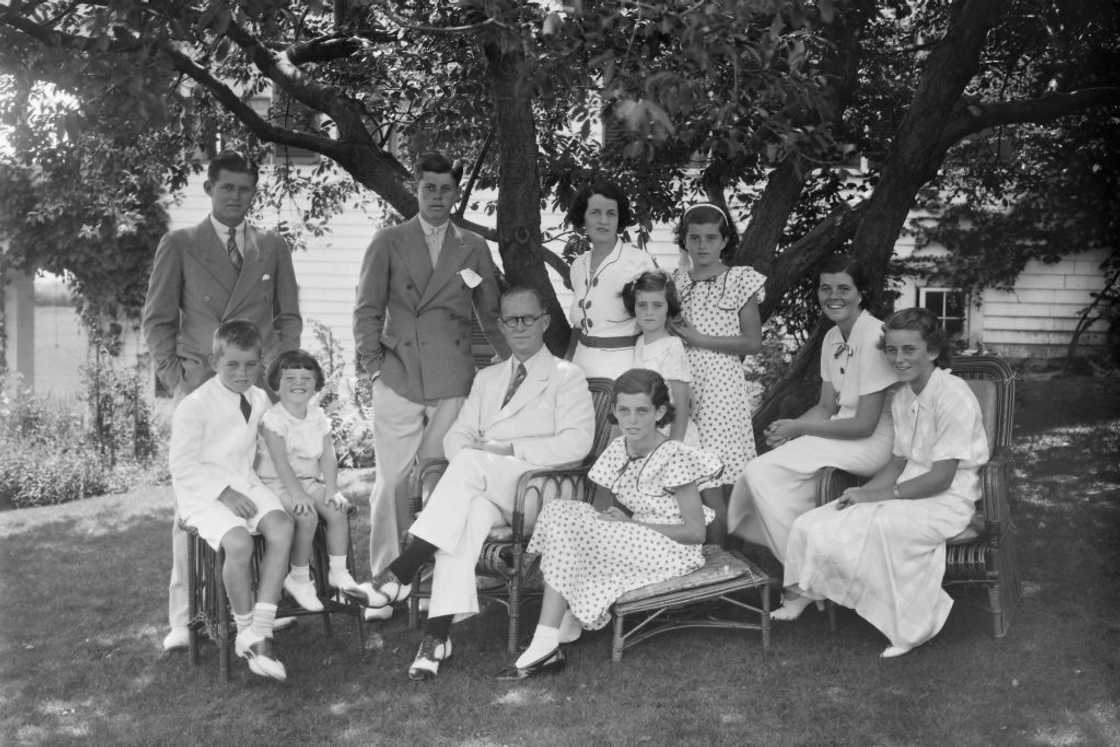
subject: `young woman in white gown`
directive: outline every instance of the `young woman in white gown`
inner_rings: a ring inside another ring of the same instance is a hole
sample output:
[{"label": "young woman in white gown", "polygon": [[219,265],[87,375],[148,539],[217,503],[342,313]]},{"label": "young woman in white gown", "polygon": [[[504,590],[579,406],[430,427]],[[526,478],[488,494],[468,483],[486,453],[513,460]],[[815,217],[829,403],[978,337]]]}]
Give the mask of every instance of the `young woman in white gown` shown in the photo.
[{"label": "young woman in white gown", "polygon": [[902,385],[892,398],[894,443],[892,459],[863,486],[846,490],[837,500],[802,515],[794,522],[786,550],[784,582],[791,595],[771,617],[778,620],[794,620],[811,601],[826,599],[853,609],[878,629],[891,641],[881,657],[897,657],[937,635],[954,604],[941,585],[945,567],[946,541],[967,528],[980,495],[979,468],[989,460],[989,447],[979,404],[968,384],[942,367],[948,360],[946,335],[933,314],[923,309],[908,309],[891,316],[885,324],[884,350]]},{"label": "young woman in white gown", "polygon": [[815,506],[819,472],[826,467],[834,467],[868,478],[890,460],[893,433],[890,421],[889,392],[897,380],[880,347],[883,323],[863,308],[863,298],[869,289],[864,270],[849,256],[837,256],[824,261],[819,272],[818,299],[824,315],[835,324],[823,339],[820,358],[821,389],[818,402],[798,418],[775,420],[764,433],[771,450],[749,462],[732,490],[727,514],[730,531],[747,542],[767,546],[779,561],[784,561],[788,533],[795,519]]}]

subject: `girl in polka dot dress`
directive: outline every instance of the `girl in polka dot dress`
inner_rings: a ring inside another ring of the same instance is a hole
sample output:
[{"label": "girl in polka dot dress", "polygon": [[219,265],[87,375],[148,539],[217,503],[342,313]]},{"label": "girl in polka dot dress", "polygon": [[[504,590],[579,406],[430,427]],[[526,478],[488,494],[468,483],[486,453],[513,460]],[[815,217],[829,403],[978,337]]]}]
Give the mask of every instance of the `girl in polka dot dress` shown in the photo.
[{"label": "girl in polka dot dress", "polygon": [[703,565],[702,547],[706,526],[715,514],[702,504],[697,484],[718,475],[722,467],[717,457],[668,438],[657,429],[672,420],[673,411],[667,386],[660,375],[647,369],[631,369],[618,378],[614,386],[613,416],[624,433],[607,447],[590,471],[589,478],[599,487],[594,505],[570,500],[552,500],[542,509],[528,550],[541,554],[545,588],[540,617],[532,642],[512,667],[503,673],[506,678],[519,678],[562,667],[566,661],[560,645],[576,639],[582,629],[600,629],[609,622],[611,604],[626,591],[695,571]]},{"label": "girl in polka dot dress", "polygon": [[733,251],[737,237],[724,211],[716,205],[700,204],[687,209],[678,228],[678,243],[687,255],[688,265],[674,270],[673,279],[681,298],[684,318],[673,324],[673,330],[686,344],[692,376],[693,419],[699,431],[701,448],[718,456],[725,466],[720,487],[703,491],[704,505],[714,508],[717,517],[710,528],[709,541],[722,543],[726,533],[727,498],[748,461],[756,455],[747,384],[742,366],[743,356],[759,352],[761,345],[761,326],[758,306],[766,277],[746,266],[727,267],[723,259]]}]

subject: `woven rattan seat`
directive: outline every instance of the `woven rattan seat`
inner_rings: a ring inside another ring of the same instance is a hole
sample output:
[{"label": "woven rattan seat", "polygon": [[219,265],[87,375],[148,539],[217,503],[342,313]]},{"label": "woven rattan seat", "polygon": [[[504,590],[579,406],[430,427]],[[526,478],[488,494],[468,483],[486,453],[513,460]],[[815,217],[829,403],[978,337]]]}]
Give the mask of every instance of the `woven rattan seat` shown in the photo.
[{"label": "woven rattan seat", "polygon": [[[769,587],[773,582],[764,572],[737,552],[725,550],[715,545],[706,545],[703,549],[705,562],[703,567],[691,573],[631,590],[623,594],[613,605],[612,662],[621,661],[624,650],[650,637],[666,632],[688,628],[744,629],[761,631],[763,650],[769,648],[770,630]],[[708,604],[696,605],[714,601],[728,603],[749,613],[744,620],[712,617]],[[762,607],[756,607],[731,595],[758,588]],[[627,617],[640,616],[637,622],[627,626]],[[758,622],[749,619],[756,614]],[[690,606],[696,610],[689,615]]]},{"label": "woven rattan seat", "polygon": [[[229,679],[234,636],[233,619],[221,572],[225,557],[223,549],[214,550],[190,527],[181,524],[188,537],[189,657],[191,665],[200,665],[200,632],[204,634],[217,645],[220,677],[223,681]],[[277,611],[277,618],[311,615],[320,615],[325,636],[332,635],[331,614],[342,613],[354,618],[358,651],[364,651],[363,607],[345,597],[327,596],[329,563],[326,547],[326,523],[320,520],[315,534],[310,561],[310,572],[325,609],[321,612],[307,612],[284,593]],[[255,536],[250,570],[254,590],[259,582],[259,566],[264,554],[265,545],[263,537]],[[348,565],[353,573],[353,553],[351,545],[347,551]]]},{"label": "woven rattan seat", "polygon": [[[980,469],[982,496],[977,505],[977,516],[968,529],[947,542],[945,586],[977,586],[986,591],[993,636],[1005,636],[1022,594],[1015,540],[1009,505],[1011,464],[1010,453],[1014,413],[1014,374],[1003,360],[990,356],[956,357],[951,364],[952,373],[968,382],[980,404],[991,453],[990,461]],[[846,488],[861,483],[858,478],[840,470],[828,469],[823,471],[818,494],[818,506],[839,496]],[[835,609],[829,605],[830,622],[835,629]]]}]

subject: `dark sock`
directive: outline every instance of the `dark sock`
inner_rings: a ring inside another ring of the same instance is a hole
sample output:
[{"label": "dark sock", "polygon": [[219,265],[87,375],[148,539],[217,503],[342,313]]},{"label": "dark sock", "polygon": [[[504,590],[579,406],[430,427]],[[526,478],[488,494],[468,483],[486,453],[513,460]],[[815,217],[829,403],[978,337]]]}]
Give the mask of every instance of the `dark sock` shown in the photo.
[{"label": "dark sock", "polygon": [[429,617],[425,626],[425,634],[440,640],[447,640],[453,620],[453,615],[448,615],[437,617]]},{"label": "dark sock", "polygon": [[433,544],[417,537],[413,537],[400,556],[387,567],[396,577],[400,584],[410,584],[418,569],[433,557],[437,549]]}]

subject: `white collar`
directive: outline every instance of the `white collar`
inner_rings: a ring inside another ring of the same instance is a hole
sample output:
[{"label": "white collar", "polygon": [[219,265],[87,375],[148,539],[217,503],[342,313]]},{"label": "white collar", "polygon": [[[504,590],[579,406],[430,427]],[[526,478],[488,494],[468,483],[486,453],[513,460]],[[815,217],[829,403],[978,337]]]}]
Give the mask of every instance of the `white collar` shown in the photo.
[{"label": "white collar", "polygon": [[548,353],[548,349],[546,345],[542,345],[541,349],[524,361],[519,361],[517,357],[511,354],[509,359],[511,376],[513,376],[519,363],[524,365],[527,373],[532,371],[540,365]]},{"label": "white collar", "polygon": [[418,215],[417,217],[423,233],[427,236],[430,235],[438,237],[444,236],[451,223],[450,219],[439,226],[435,226],[429,223],[420,216]]},{"label": "white collar", "polygon": [[[221,240],[224,246],[226,242],[228,242],[230,227],[220,222],[211,214],[209,217],[216,233]],[[243,221],[233,228],[233,229],[239,248],[244,249],[245,242],[246,222]]]}]

